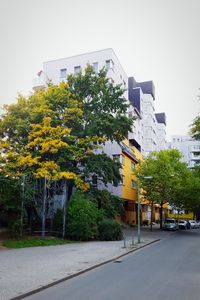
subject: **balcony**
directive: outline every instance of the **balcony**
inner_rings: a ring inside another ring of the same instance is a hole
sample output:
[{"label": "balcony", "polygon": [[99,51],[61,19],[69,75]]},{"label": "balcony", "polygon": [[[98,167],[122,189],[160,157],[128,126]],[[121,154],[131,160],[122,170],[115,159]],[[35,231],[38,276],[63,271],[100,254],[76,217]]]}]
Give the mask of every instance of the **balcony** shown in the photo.
[{"label": "balcony", "polygon": [[45,84],[44,79],[43,77],[37,77],[33,79],[33,89],[36,90],[42,89],[45,88]]},{"label": "balcony", "polygon": [[200,161],[200,151],[192,151],[191,156],[191,161],[195,161],[196,162]]}]

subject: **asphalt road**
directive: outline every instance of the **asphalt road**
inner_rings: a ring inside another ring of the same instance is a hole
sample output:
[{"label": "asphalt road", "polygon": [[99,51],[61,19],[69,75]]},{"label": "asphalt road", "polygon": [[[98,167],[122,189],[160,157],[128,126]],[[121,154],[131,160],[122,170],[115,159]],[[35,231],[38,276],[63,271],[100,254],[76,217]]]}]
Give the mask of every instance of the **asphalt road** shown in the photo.
[{"label": "asphalt road", "polygon": [[110,263],[59,284],[27,298],[27,300],[34,300],[38,299],[43,300],[59,300],[63,299],[72,300],[116,300],[120,299],[127,300],[200,300],[200,229],[195,230],[179,231],[160,241],[128,255],[118,261]]}]

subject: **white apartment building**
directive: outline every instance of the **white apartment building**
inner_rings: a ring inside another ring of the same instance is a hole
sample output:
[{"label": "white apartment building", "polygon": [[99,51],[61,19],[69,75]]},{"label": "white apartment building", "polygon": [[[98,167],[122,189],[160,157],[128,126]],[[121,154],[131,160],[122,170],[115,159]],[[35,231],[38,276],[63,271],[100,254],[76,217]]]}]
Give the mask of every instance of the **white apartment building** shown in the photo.
[{"label": "white apartment building", "polygon": [[175,135],[171,137],[171,142],[168,143],[168,148],[171,149],[177,149],[181,152],[183,156],[181,160],[187,164],[189,168],[192,168],[196,165],[194,164],[200,163],[200,141],[194,140],[191,136],[187,135]]},{"label": "white apartment building", "polygon": [[141,146],[141,152],[144,156],[148,156],[151,151],[158,151],[164,149],[166,149],[167,145],[166,138],[166,118],[165,113],[155,113],[155,90],[154,85],[152,81],[143,82],[137,83],[133,77],[129,77],[129,100],[130,102],[138,113],[138,122],[137,129],[135,128],[134,132],[129,134],[129,138],[133,143],[139,143]]},{"label": "white apartment building", "polygon": [[60,59],[49,61],[43,63],[43,70],[39,72],[37,78],[34,79],[33,86],[34,89],[42,88],[46,86],[49,79],[53,84],[57,84],[62,81],[66,80],[67,75],[78,72],[85,69],[88,64],[92,65],[95,71],[97,72],[105,66],[107,70],[107,76],[113,80],[117,84],[122,84],[126,90],[124,94],[125,97],[130,104],[129,110],[126,112],[130,116],[138,117],[134,123],[133,128],[133,132],[129,134],[128,138],[131,145],[135,146],[146,157],[151,151],[156,150],[158,151],[166,148],[166,120],[165,113],[155,114],[155,96],[154,85],[152,81],[137,83],[133,77],[129,78],[123,69],[112,48],[107,49]]}]

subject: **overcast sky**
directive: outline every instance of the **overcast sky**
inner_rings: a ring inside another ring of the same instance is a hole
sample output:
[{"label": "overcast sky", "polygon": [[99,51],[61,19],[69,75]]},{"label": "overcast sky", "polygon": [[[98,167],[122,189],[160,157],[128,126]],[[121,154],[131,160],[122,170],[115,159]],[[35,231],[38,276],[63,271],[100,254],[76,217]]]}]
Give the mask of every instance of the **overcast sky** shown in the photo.
[{"label": "overcast sky", "polygon": [[200,103],[198,99],[200,84],[200,0],[56,0],[0,0],[0,105],[15,102],[18,91],[26,96],[32,88],[32,80],[42,68],[42,62],[49,60],[60,58],[107,48],[113,48],[128,76],[134,76],[137,81],[153,80],[155,85],[156,97],[155,107],[157,112],[165,112],[167,116],[167,133],[168,139],[175,134],[187,134],[191,123],[200,110]]}]

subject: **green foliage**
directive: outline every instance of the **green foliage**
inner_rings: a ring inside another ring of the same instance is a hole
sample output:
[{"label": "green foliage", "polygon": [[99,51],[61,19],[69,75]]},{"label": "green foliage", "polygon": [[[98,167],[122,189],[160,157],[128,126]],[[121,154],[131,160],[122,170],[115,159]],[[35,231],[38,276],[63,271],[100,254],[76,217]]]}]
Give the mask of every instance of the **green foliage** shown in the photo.
[{"label": "green foliage", "polygon": [[78,128],[76,134],[80,136],[92,136],[96,135],[110,140],[120,141],[124,139],[128,131],[131,131],[131,126],[133,122],[133,119],[127,118],[126,114],[128,106],[127,102],[123,94],[124,90],[121,85],[114,85],[106,76],[106,69],[101,69],[97,75],[90,64],[86,69],[84,73],[80,73],[68,76],[69,89],[83,105],[83,118],[84,122],[80,123]]},{"label": "green foliage", "polygon": [[99,221],[102,217],[102,213],[98,209],[94,203],[89,200],[85,194],[80,191],[76,191],[72,197],[72,199],[70,202],[68,210],[67,219],[67,235],[71,238],[77,240],[81,240],[83,241],[96,239],[98,236],[98,227],[97,225]]},{"label": "green foliage", "polygon": [[[185,163],[180,162],[181,155],[178,150],[172,149],[174,150],[162,150],[158,152],[152,152],[141,164],[138,170],[136,175],[140,177],[141,186],[144,190],[144,193],[147,198],[161,204],[168,202],[173,203],[174,199],[173,198],[173,193],[177,185],[180,184],[185,175],[188,171]],[[146,178],[150,176],[153,177],[149,180]]]},{"label": "green foliage", "polygon": [[191,131],[192,137],[197,140],[200,140],[200,116],[198,115],[194,120],[191,126],[192,126]]},{"label": "green foliage", "polygon": [[[142,162],[137,171],[136,174],[140,179],[141,186],[143,193],[147,199],[156,203],[159,203],[161,206],[160,214],[161,226],[162,228],[162,208],[163,204],[168,202],[171,204],[173,204],[178,200],[179,188],[183,185],[185,176],[187,178],[188,170],[186,164],[180,161],[181,155],[179,151],[175,149],[170,150],[162,150],[158,152],[153,152]],[[144,178],[151,176],[151,179]]]},{"label": "green foliage", "polygon": [[65,244],[72,243],[72,241],[65,240],[61,239],[48,239],[30,238],[26,238],[28,239],[12,240],[3,242],[3,246],[10,248],[23,248],[30,247],[47,246],[53,246]]},{"label": "green foliage", "polygon": [[20,219],[18,219],[14,221],[11,221],[8,227],[12,230],[12,232],[16,234],[16,236],[19,236],[23,228],[22,229],[23,225],[24,224],[22,224]]},{"label": "green foliage", "polygon": [[177,193],[177,199],[181,204],[183,208],[193,212],[196,216],[199,221],[200,217],[200,167],[197,167],[192,170],[188,170],[189,174],[184,179],[184,184],[180,185],[178,189],[179,193]]},{"label": "green foliage", "polygon": [[[96,74],[90,65],[83,73],[68,76],[68,83],[63,82],[58,85],[49,84],[47,88],[33,92],[27,98],[19,94],[15,104],[5,105],[3,113],[0,117],[0,176],[5,177],[1,180],[3,185],[7,177],[11,180],[16,179],[18,187],[13,183],[10,190],[6,188],[0,196],[0,208],[11,210],[20,211],[21,197],[20,179],[25,175],[33,181],[35,177],[41,179],[46,178],[50,185],[52,181],[66,179],[68,190],[70,195],[74,185],[80,189],[87,190],[89,186],[91,175],[95,173],[104,184],[111,183],[117,184],[120,180],[119,165],[102,152],[102,145],[108,140],[120,142],[125,138],[135,119],[126,117],[128,107],[122,86],[116,85],[107,78],[105,68]],[[28,215],[39,203],[40,195],[35,193],[34,185],[30,186],[29,192],[25,191],[23,198]],[[84,238],[93,238],[97,236],[97,230],[93,228],[87,237],[85,232]],[[106,215],[110,216],[114,214],[111,207]],[[84,182],[84,178],[88,178],[88,182]],[[99,154],[95,157],[96,149]]]},{"label": "green foliage", "polygon": [[0,174],[0,210],[5,212],[9,212],[13,214],[18,214],[21,208],[21,204],[20,195],[21,189],[20,180],[8,177],[2,174]]},{"label": "green foliage", "polygon": [[108,156],[104,153],[100,154],[91,154],[87,159],[85,162],[85,174],[88,178],[91,173],[93,173],[97,176],[98,180],[100,180],[106,185],[111,182],[112,182],[114,186],[117,186],[121,179],[121,176],[119,172],[121,165],[119,162],[115,161]]},{"label": "green foliage", "polygon": [[63,228],[63,209],[58,208],[56,211],[55,216],[54,214],[53,226],[54,230],[60,232],[62,232]]},{"label": "green foliage", "polygon": [[[101,70],[97,75],[91,66],[88,66],[84,73],[75,74],[68,77],[68,83],[60,83],[58,86],[54,85],[50,85],[45,89],[37,91],[26,98],[21,95],[18,96],[16,104],[4,105],[4,112],[0,119],[0,148],[4,155],[0,168],[0,172],[11,177],[21,177],[25,172],[40,177],[49,177],[49,179],[58,180],[62,177],[81,188],[80,180],[89,173],[94,171],[93,164],[89,162],[94,161],[99,178],[106,184],[110,182],[117,184],[120,179],[119,170],[118,166],[104,154],[99,154],[98,161],[94,156],[94,151],[99,148],[101,144],[108,140],[113,140],[120,141],[124,139],[131,127],[134,120],[125,116],[128,108],[127,102],[123,95],[124,91],[120,85],[114,85],[106,76],[106,70]],[[85,167],[81,169],[82,173],[80,176],[80,164]],[[87,187],[82,185],[85,191]]]},{"label": "green foliage", "polygon": [[94,189],[95,190],[91,190],[89,194],[93,201],[97,203],[99,209],[103,209],[102,210],[104,214],[105,218],[109,218],[111,219],[117,217],[115,216],[123,215],[125,212],[123,204],[123,200],[120,198],[111,194],[110,192],[106,190],[102,190]]},{"label": "green foliage", "polygon": [[108,219],[103,219],[99,224],[99,236],[100,240],[111,241],[117,240],[121,240],[122,238],[122,229],[121,225],[114,220]]}]

